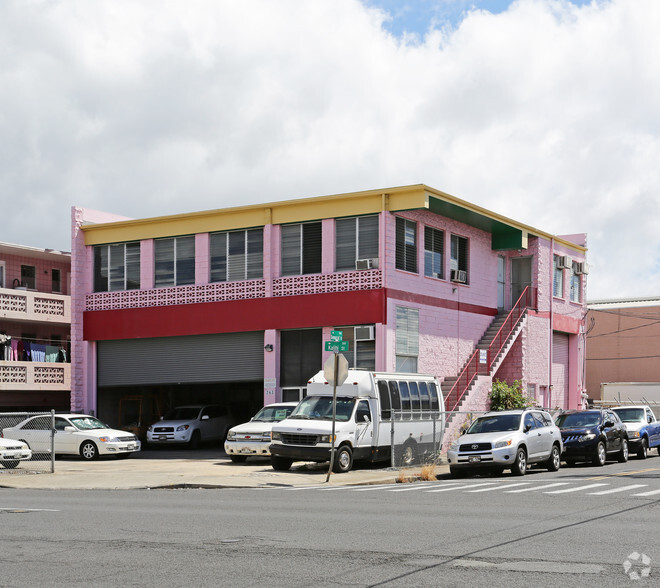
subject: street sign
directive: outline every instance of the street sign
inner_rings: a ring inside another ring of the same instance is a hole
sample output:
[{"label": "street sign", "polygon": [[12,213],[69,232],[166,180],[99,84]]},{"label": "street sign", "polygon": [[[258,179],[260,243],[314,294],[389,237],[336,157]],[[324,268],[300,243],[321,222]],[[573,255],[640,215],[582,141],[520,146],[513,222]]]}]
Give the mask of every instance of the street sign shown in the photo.
[{"label": "street sign", "polygon": [[343,354],[333,355],[326,360],[323,370],[325,378],[329,384],[334,384],[335,358],[337,358],[337,380],[336,385],[340,386],[343,384],[348,376],[348,361]]},{"label": "street sign", "polygon": [[342,341],[343,337],[343,332],[341,331],[336,331],[332,330],[330,334],[330,340],[333,341]]},{"label": "street sign", "polygon": [[325,341],[325,351],[330,351],[335,353],[340,352],[349,351],[349,341]]}]

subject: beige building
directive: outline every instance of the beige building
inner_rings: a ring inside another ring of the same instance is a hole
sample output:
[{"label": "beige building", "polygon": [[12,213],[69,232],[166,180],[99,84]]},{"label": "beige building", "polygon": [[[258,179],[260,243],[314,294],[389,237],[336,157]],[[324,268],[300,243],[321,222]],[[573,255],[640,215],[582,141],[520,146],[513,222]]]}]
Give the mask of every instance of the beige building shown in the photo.
[{"label": "beige building", "polygon": [[660,382],[660,297],[619,300],[601,300],[588,302],[588,311],[586,319],[587,338],[586,361],[586,385],[589,399],[601,399],[601,384],[611,382]]}]

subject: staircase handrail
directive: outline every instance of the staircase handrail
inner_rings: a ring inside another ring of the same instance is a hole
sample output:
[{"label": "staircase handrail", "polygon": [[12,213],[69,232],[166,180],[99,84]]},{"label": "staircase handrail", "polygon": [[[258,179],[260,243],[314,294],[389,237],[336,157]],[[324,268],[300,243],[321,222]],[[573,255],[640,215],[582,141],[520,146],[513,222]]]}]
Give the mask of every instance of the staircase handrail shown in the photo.
[{"label": "staircase handrail", "polygon": [[[536,289],[527,286],[523,291],[489,346],[487,358],[488,374],[494,363],[509,337],[515,329],[527,308],[535,305]],[[447,413],[454,412],[460,402],[479,372],[480,364],[480,350],[476,349],[465,365],[451,389],[447,394],[446,398],[450,399],[455,392],[456,394],[456,400],[454,404],[451,408],[447,407]],[[495,341],[502,339],[502,342],[497,352],[493,357],[492,350]],[[511,326],[506,332],[506,337],[502,338],[507,325]]]},{"label": "staircase handrail", "polygon": [[[511,334],[515,329],[527,309],[535,304],[534,298],[537,289],[526,286],[518,299],[508,314],[502,325],[492,340],[488,348],[487,357],[488,372],[490,372],[497,358],[507,342]],[[493,351],[497,345],[496,352]]]}]

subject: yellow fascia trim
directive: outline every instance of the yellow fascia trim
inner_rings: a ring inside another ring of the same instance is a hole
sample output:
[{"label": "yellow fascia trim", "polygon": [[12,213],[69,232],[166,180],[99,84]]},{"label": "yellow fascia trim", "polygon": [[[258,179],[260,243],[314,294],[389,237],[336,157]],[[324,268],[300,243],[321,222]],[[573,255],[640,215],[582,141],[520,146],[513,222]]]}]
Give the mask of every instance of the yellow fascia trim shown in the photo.
[{"label": "yellow fascia trim", "polygon": [[80,228],[84,231],[85,245],[91,245],[124,242],[210,232],[242,229],[263,226],[267,224],[283,224],[378,213],[384,210],[404,210],[428,207],[428,200],[423,184],[382,190],[376,190],[269,203],[167,216],[94,224],[85,224]]}]

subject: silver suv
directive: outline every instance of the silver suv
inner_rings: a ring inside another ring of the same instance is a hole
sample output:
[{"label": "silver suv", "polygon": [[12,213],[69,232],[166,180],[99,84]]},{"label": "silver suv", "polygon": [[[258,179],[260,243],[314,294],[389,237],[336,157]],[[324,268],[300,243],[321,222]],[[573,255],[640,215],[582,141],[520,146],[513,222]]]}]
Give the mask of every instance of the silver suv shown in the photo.
[{"label": "silver suv", "polygon": [[225,406],[217,405],[190,405],[176,407],[168,412],[160,421],[153,424],[147,429],[147,443],[152,446],[174,444],[185,445],[191,449],[196,449],[202,442],[218,441],[222,444],[226,438],[227,433],[233,422],[228,410]]},{"label": "silver suv", "polygon": [[487,468],[500,472],[509,467],[514,475],[524,475],[529,465],[535,463],[543,463],[549,471],[557,471],[560,466],[563,447],[560,429],[553,423],[550,414],[539,409],[525,409],[494,412],[490,412],[476,419],[462,436],[453,442],[447,454],[451,474],[455,477],[463,475],[478,468]]}]

